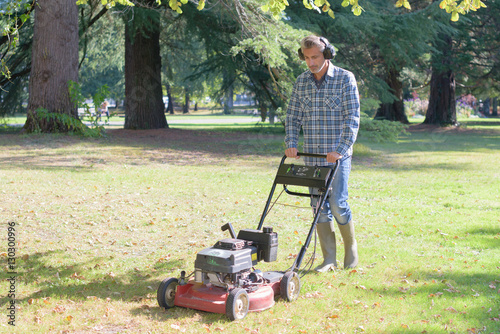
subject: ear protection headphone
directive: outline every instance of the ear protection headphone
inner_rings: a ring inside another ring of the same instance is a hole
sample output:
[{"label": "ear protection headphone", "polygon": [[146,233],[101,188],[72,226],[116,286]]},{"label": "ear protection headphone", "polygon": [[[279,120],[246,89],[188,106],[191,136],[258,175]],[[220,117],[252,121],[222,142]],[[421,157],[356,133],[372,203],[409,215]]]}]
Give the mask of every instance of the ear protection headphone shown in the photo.
[{"label": "ear protection headphone", "polygon": [[[333,59],[336,53],[334,48],[333,45],[330,44],[327,39],[323,37],[319,37],[320,40],[325,46],[323,53],[325,59]],[[300,49],[299,47],[298,52],[299,59],[304,60],[305,60],[305,58],[301,47]]]}]

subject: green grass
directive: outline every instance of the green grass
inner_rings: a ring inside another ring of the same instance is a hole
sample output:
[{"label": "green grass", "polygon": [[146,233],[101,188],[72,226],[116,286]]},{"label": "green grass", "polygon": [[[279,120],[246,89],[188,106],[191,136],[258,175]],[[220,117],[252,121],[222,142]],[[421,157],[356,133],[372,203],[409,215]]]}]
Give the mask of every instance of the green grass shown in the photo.
[{"label": "green grass", "polygon": [[[500,179],[498,167],[500,156],[500,129],[492,122],[480,122],[459,130],[440,129],[414,132],[395,143],[373,143],[360,139],[356,147],[350,182],[350,203],[354,213],[361,262],[356,270],[341,270],[321,275],[311,273],[303,277],[300,298],[291,304],[278,299],[273,309],[248,315],[244,320],[231,323],[222,315],[179,308],[161,310],[156,303],[156,290],[160,281],[167,277],[178,277],[181,270],[191,271],[198,251],[228,236],[219,229],[221,225],[231,221],[236,230],[256,227],[283,152],[282,133],[271,127],[258,127],[220,126],[229,131],[179,129],[144,131],[111,130],[103,139],[83,139],[73,136],[51,135],[18,135],[11,131],[0,133],[0,215],[3,228],[0,232],[0,258],[5,266],[1,277],[7,277],[7,222],[14,221],[17,229],[17,294],[16,327],[9,327],[6,321],[9,284],[3,279],[0,284],[1,331],[15,333],[82,332],[109,333],[356,333],[500,333]],[[278,262],[258,264],[261,270],[286,269],[299,250],[311,223],[311,213],[307,200],[283,195],[278,204],[266,220],[280,235]],[[342,264],[343,244],[339,239],[337,259]],[[311,244],[305,260],[314,252]]]}]

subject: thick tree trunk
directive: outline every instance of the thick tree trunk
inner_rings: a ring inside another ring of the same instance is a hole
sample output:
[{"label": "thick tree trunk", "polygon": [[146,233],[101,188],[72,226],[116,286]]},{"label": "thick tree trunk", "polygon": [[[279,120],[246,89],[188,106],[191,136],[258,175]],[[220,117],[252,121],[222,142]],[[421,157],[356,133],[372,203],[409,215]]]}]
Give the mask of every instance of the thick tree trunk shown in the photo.
[{"label": "thick tree trunk", "polygon": [[24,128],[29,132],[37,131],[48,132],[65,132],[73,130],[70,126],[57,117],[49,118],[40,117],[37,113],[37,109],[45,109],[48,113],[66,114],[74,118],[78,119],[77,105],[71,100],[68,88],[69,81],[78,82],[78,9],[74,0],[39,0],[35,10],[35,18],[32,51],[32,62],[29,85],[29,95],[27,119]]},{"label": "thick tree trunk", "polygon": [[456,110],[455,79],[454,71],[451,68],[451,58],[452,38],[444,35],[440,49],[443,53],[435,59],[432,71],[430,86],[430,93],[428,109],[426,113],[425,124],[452,125],[457,125]]},{"label": "thick tree trunk", "polygon": [[498,99],[496,96],[493,100],[492,107],[492,116],[498,116]]},{"label": "thick tree trunk", "polygon": [[[151,21],[149,24],[144,23],[140,25],[136,21],[133,26],[138,27],[132,34],[126,26],[125,41],[125,93],[126,97],[125,110],[125,129],[151,129],[164,128],[168,127],[164,111],[163,96],[161,82],[161,63],[159,37],[160,35],[157,23]],[[141,29],[141,27],[147,26],[154,30],[145,31],[146,28]]]},{"label": "thick tree trunk", "polygon": [[428,108],[424,122],[426,124],[452,125],[456,125],[457,121],[456,116],[455,85],[455,80],[454,73],[450,70],[446,72],[439,73],[433,69],[430,86],[430,95]]},{"label": "thick tree trunk", "polygon": [[399,71],[392,69],[389,71],[385,81],[390,88],[391,92],[395,97],[395,101],[382,103],[376,113],[375,118],[401,122],[404,124],[408,124],[409,122],[404,109],[403,94],[403,90],[402,83],[399,78]]}]

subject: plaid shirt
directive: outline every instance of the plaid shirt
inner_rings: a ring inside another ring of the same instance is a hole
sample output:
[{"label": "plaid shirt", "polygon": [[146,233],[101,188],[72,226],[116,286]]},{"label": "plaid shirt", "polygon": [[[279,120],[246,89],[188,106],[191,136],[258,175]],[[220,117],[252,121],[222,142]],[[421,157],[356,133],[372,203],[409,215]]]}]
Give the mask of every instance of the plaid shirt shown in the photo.
[{"label": "plaid shirt", "polygon": [[[285,125],[286,133],[285,140],[286,148],[297,148],[301,126],[304,134],[304,142],[303,153],[325,154],[332,152],[336,152],[345,157],[352,155],[352,147],[356,139],[359,127],[360,113],[359,93],[354,75],[350,72],[335,66],[330,62],[324,81],[318,89],[313,74],[309,71],[302,73],[296,80],[288,106]],[[332,165],[321,158],[305,158],[306,165]]]}]

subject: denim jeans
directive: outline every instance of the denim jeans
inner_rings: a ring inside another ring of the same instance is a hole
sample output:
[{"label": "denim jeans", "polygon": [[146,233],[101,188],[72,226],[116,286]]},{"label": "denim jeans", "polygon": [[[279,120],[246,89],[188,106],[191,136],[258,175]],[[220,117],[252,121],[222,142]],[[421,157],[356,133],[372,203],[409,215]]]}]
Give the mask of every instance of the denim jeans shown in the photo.
[{"label": "denim jeans", "polygon": [[[348,180],[351,168],[351,156],[345,157],[339,160],[339,166],[334,179],[332,183],[332,187],[329,196],[320,212],[318,223],[327,223],[335,219],[338,224],[343,225],[348,224],[352,219],[352,213],[349,204],[347,203],[348,195]],[[315,197],[311,197],[311,205],[314,212],[319,198]],[[310,194],[317,194],[318,190],[315,188],[310,188]]]}]

